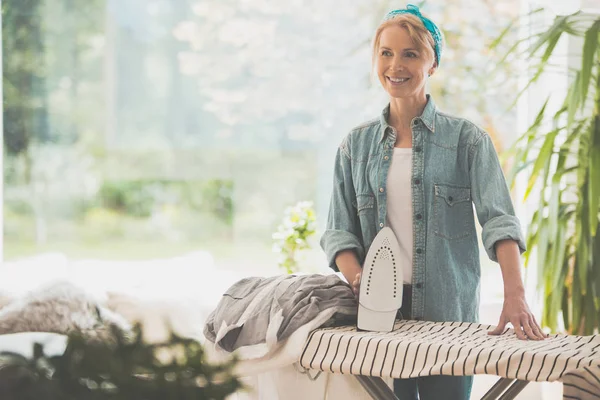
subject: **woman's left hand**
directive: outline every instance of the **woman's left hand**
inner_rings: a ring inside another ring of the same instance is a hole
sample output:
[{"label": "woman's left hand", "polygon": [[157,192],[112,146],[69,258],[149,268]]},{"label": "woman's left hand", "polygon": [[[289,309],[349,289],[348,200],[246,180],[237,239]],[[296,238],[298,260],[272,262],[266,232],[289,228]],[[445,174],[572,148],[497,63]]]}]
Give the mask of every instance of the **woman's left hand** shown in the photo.
[{"label": "woman's left hand", "polygon": [[516,336],[522,340],[542,340],[547,337],[537,322],[526,301],[524,294],[512,296],[505,296],[503,308],[498,325],[493,331],[489,331],[488,334],[493,335],[498,335],[502,334],[506,326],[509,322],[513,325]]}]

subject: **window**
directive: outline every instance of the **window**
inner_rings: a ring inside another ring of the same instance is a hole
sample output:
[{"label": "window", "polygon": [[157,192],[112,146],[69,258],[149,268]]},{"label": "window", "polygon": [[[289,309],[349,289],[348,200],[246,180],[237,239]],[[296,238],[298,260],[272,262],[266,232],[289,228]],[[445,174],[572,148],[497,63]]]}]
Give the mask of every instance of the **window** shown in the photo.
[{"label": "window", "polygon": [[[303,200],[314,201],[320,227],[324,226],[331,188],[333,159],[337,145],[350,128],[379,114],[387,99],[370,75],[370,41],[376,25],[389,5],[360,0],[340,7],[340,2],[315,0],[284,2],[216,0],[92,0],[81,3],[70,0],[32,0],[26,1],[3,1],[4,95],[4,258],[10,260],[45,252],[62,252],[69,258],[126,259],[165,258],[200,250],[209,252],[222,267],[253,270],[276,268],[276,255],[271,252],[272,238],[286,207]],[[504,113],[514,88],[501,80],[490,82],[488,44],[518,11],[517,2],[453,4],[447,2],[428,2],[426,10],[444,29],[447,45],[442,66],[429,89],[443,110],[470,118],[492,134],[500,151],[508,144],[507,133],[515,132],[516,118]],[[310,269],[323,269],[324,259],[315,237],[305,265]],[[502,73],[511,74],[511,65],[506,64]]]}]

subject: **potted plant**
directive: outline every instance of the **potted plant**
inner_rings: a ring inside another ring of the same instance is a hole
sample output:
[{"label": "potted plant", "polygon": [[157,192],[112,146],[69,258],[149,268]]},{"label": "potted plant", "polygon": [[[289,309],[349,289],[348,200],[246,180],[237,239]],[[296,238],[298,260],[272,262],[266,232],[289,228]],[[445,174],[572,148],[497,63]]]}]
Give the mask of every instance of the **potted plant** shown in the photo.
[{"label": "potted plant", "polygon": [[[600,17],[579,11],[573,14],[555,17],[551,27],[522,40],[534,43],[521,54],[518,42],[508,52],[527,57],[534,62],[534,71],[525,89],[552,67],[550,61],[560,37],[567,36],[584,38],[581,63],[571,71],[569,89],[559,110],[552,115],[548,111],[548,99],[541,107],[534,122],[505,155],[513,159],[513,167],[509,179],[514,184],[515,176],[527,176],[528,182],[525,192],[525,200],[535,189],[540,195],[539,208],[533,215],[529,224],[525,262],[526,267],[533,249],[537,249],[538,284],[544,299],[542,324],[556,331],[561,313],[565,328],[569,333],[590,335],[598,331],[600,324],[600,235],[599,222],[600,188]],[[502,40],[503,33],[495,42],[494,47]]]},{"label": "potted plant", "polygon": [[221,364],[210,363],[202,345],[197,341],[172,334],[170,339],[164,343],[148,344],[142,340],[142,329],[138,324],[133,338],[127,339],[120,336],[120,332],[115,331],[115,337],[119,338],[116,344],[91,342],[77,333],[69,334],[66,348],[63,354],[55,356],[46,356],[42,344],[35,344],[32,358],[9,352],[0,352],[0,398],[7,400],[32,400],[42,398],[48,400],[163,400],[172,399],[223,400],[236,391],[247,389],[234,374],[234,367],[237,362],[236,356]]}]

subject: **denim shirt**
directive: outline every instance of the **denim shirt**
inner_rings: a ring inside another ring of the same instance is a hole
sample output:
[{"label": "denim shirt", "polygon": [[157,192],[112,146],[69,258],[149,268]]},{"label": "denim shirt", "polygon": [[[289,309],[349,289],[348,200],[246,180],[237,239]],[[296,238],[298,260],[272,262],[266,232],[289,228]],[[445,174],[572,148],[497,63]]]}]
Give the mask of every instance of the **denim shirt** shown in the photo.
[{"label": "denim shirt", "polygon": [[[490,260],[497,261],[494,244],[500,240],[511,239],[517,242],[521,253],[526,249],[519,222],[515,214],[509,191],[491,139],[482,129],[467,120],[439,112],[430,95],[422,115],[412,120],[412,194],[413,216],[412,220],[413,238],[412,282],[412,318],[434,321],[451,321],[476,322],[478,318],[480,279],[480,265],[473,206],[482,229],[482,241]],[[345,137],[337,151],[334,174],[334,184],[326,229],[320,243],[326,254],[330,267],[338,271],[335,261],[336,254],[344,250],[355,250],[361,265],[373,240],[386,221],[386,184],[397,133],[388,123],[389,104],[379,117],[355,128]]]}]

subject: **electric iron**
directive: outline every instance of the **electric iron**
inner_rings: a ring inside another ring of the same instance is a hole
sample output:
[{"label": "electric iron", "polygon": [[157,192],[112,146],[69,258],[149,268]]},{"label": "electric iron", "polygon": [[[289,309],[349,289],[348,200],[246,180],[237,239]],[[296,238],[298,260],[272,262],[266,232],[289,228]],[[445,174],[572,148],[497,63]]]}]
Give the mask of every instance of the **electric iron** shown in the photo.
[{"label": "electric iron", "polygon": [[363,330],[372,331],[389,332],[393,330],[397,312],[402,307],[403,285],[403,270],[399,262],[400,249],[396,238],[391,228],[385,226],[375,237],[368,251],[363,267],[359,292],[359,302],[357,328]]}]

